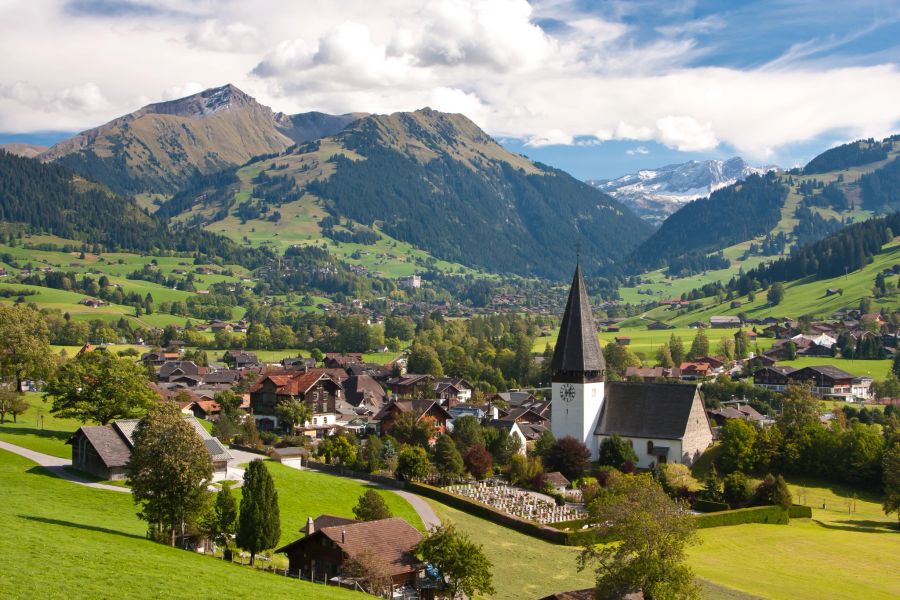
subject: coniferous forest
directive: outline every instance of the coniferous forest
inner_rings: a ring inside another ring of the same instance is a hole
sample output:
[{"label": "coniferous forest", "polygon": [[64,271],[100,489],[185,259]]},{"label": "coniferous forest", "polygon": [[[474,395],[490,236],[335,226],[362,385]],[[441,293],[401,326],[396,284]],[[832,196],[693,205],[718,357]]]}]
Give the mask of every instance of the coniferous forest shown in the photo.
[{"label": "coniferous forest", "polygon": [[0,221],[22,224],[31,232],[49,234],[99,245],[106,251],[130,250],[144,252],[167,251],[197,253],[208,257],[252,267],[260,266],[267,258],[263,250],[242,248],[226,238],[198,229],[186,230],[175,235],[159,220],[145,212],[130,200],[117,196],[99,185],[81,178],[66,167],[56,164],[46,164],[34,159],[19,157],[0,150]]}]

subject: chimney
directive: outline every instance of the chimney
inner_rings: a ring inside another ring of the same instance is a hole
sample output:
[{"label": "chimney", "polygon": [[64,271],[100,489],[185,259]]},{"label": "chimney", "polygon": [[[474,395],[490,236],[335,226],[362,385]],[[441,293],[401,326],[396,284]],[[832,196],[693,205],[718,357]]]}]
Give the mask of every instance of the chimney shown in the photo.
[{"label": "chimney", "polygon": [[492,405],[491,408],[491,418],[495,420],[499,419],[499,408],[496,406]]},{"label": "chimney", "polygon": [[315,531],[315,527],[314,522],[311,516],[309,516],[307,521],[306,528],[306,534],[309,535],[313,534]]},{"label": "chimney", "polygon": [[341,544],[346,543],[346,530],[342,529],[341,536]]}]

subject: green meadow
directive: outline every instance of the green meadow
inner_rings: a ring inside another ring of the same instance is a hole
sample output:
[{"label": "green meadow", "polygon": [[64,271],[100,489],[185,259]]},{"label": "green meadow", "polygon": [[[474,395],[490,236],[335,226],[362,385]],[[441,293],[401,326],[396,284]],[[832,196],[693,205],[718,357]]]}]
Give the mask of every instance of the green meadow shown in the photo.
[{"label": "green meadow", "polygon": [[210,597],[236,599],[258,598],[264,589],[266,598],[287,600],[302,597],[338,600],[366,597],[360,594],[282,577],[152,542],[145,538],[146,524],[138,520],[130,494],[87,488],[58,478],[27,460],[11,453],[0,451],[0,487],[3,491],[3,500],[0,504],[0,555],[13,559],[16,566],[0,570],[0,598],[40,598],[44,599],[101,598],[129,599]]}]

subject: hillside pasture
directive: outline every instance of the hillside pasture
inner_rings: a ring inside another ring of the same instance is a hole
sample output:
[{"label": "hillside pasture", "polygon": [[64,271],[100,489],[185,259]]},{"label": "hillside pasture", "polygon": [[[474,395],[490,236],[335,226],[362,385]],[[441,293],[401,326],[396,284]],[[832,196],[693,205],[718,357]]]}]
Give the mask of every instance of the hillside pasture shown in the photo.
[{"label": "hillside pasture", "polygon": [[264,588],[266,598],[276,600],[306,597],[328,600],[363,599],[365,595],[269,574],[152,542],[145,538],[146,524],[138,520],[130,494],[88,488],[57,478],[22,457],[0,450],[0,487],[4,492],[0,508],[0,525],[5,533],[0,538],[0,556],[15,557],[15,568],[0,569],[0,598],[41,598],[67,600],[73,597],[133,599],[214,597],[240,599],[257,598]]}]

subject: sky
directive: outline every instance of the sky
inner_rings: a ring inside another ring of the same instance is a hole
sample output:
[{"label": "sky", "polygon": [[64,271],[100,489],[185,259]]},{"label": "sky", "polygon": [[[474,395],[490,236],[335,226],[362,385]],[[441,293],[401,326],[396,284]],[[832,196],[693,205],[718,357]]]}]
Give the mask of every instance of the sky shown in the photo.
[{"label": "sky", "polygon": [[509,148],[583,178],[600,179],[687,160],[741,156],[753,164],[800,165],[831,145],[859,138],[884,137],[900,130],[900,0],[809,1],[577,0],[256,0],[0,0],[0,99],[0,140],[47,144],[152,103],[231,83],[278,111],[370,112],[385,113],[425,107],[465,114]]}]

